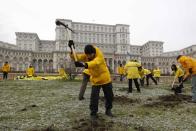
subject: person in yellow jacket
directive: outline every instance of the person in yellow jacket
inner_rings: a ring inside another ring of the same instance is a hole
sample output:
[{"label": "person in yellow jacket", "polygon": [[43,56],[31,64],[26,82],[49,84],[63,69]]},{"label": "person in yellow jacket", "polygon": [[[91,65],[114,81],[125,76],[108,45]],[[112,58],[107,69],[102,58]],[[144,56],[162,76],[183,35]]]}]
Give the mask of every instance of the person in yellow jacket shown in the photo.
[{"label": "person in yellow jacket", "polygon": [[143,70],[144,74],[146,77],[147,86],[149,86],[149,78],[153,79],[152,80],[155,84],[156,85],[157,85],[157,81],[154,79],[152,74],[151,71],[142,67],[139,67],[139,71]]},{"label": "person in yellow jacket", "polygon": [[59,76],[63,77],[61,78],[66,78],[67,80],[68,76],[69,75],[67,75],[63,66],[60,66],[62,67],[58,69]]},{"label": "person in yellow jacket", "polygon": [[4,80],[8,79],[8,74],[10,71],[10,66],[7,61],[6,61],[3,66],[2,69],[3,74],[3,78]]},{"label": "person in yellow jacket", "polygon": [[[174,89],[174,87],[171,87],[175,90],[176,95],[178,93],[182,93],[182,88],[185,88],[183,86],[183,82],[182,82],[184,74],[184,71],[179,67],[178,67],[174,64],[172,64],[171,69],[173,71],[175,76],[174,77],[174,82],[172,83],[174,83],[177,78],[179,80],[177,81],[181,84]],[[173,86],[173,84],[171,85]]]},{"label": "person in yellow jacket", "polygon": [[154,69],[153,72],[153,76],[156,80],[158,83],[161,75],[161,72],[159,68],[158,67]]},{"label": "person in yellow jacket", "polygon": [[32,65],[28,65],[30,66],[26,69],[26,73],[27,77],[33,77],[35,72],[34,71],[34,67],[33,69]]},{"label": "person in yellow jacket", "polygon": [[123,67],[121,63],[120,66],[118,68],[118,73],[120,76],[120,81],[123,81],[123,77],[125,73],[124,67]]},{"label": "person in yellow jacket", "polygon": [[83,77],[82,84],[80,88],[79,96],[79,100],[83,100],[84,98],[84,94],[88,83],[90,79],[90,73],[88,69],[84,69],[83,72]]},{"label": "person in yellow jacket", "polygon": [[196,59],[189,57],[190,56],[179,55],[177,58],[178,63],[180,63],[185,70],[185,74],[182,81],[184,82],[185,81],[190,77],[192,78],[192,101],[190,101],[196,103]]},{"label": "person in yellow jacket", "polygon": [[[113,95],[112,87],[112,83],[109,70],[106,64],[103,53],[101,51],[98,47],[94,46],[89,44],[90,45],[86,45],[84,49],[84,53],[80,54],[76,54],[77,58],[78,61],[75,62],[75,66],[78,67],[83,67],[89,70],[90,74],[90,81],[92,85],[92,89],[91,94],[90,103],[91,119],[97,119],[98,106],[99,94],[101,87],[103,90],[106,101],[105,104],[106,111],[105,109],[105,114],[109,116],[113,116],[113,115],[111,111],[112,107]],[[69,46],[71,49],[71,54],[73,54],[73,52],[71,47],[74,47],[74,43],[71,39],[69,42]],[[73,55],[70,56],[73,58]]]},{"label": "person in yellow jacket", "polygon": [[125,71],[127,75],[129,89],[128,87],[128,93],[132,93],[132,81],[134,81],[136,87],[138,92],[140,92],[140,87],[138,82],[138,78],[140,78],[139,72],[138,71],[138,67],[142,66],[141,65],[140,63],[133,60],[131,60],[127,62],[125,66]]},{"label": "person in yellow jacket", "polygon": [[139,68],[138,66],[138,70],[140,77],[140,83],[141,87],[144,87],[144,84],[145,74],[144,70],[141,65]]}]

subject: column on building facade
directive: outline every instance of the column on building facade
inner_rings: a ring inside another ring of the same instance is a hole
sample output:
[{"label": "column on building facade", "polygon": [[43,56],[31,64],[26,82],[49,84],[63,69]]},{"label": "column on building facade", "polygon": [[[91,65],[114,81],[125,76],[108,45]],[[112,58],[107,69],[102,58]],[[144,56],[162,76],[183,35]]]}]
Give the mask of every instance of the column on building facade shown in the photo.
[{"label": "column on building facade", "polygon": [[48,71],[48,61],[49,60],[45,59],[43,61],[43,70],[46,74]]},{"label": "column on building facade", "polygon": [[114,58],[113,60],[113,62],[114,68],[113,66],[114,73],[117,73],[117,62]]},{"label": "column on building facade", "polygon": [[53,60],[51,58],[49,61],[49,71],[50,73],[53,72]]},{"label": "column on building facade", "polygon": [[115,60],[113,56],[112,60],[113,66],[112,68],[114,73],[115,73]]},{"label": "column on building facade", "polygon": [[40,59],[38,59],[38,71],[40,72],[44,70],[42,70],[43,68],[42,60]]},{"label": "column on building facade", "polygon": [[111,70],[113,71],[113,65],[112,58],[110,58],[108,59],[108,63],[109,65]]},{"label": "column on building facade", "polygon": [[57,66],[58,62],[58,58],[57,55],[59,54],[55,53],[53,55],[53,71],[56,72],[58,71]]}]

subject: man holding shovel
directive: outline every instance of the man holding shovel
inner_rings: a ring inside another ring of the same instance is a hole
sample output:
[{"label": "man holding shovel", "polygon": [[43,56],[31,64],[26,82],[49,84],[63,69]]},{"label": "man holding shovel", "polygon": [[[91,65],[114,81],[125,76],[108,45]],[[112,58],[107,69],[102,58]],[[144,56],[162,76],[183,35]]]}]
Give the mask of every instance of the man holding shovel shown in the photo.
[{"label": "man holding shovel", "polygon": [[185,74],[182,81],[184,82],[185,81],[190,77],[192,78],[192,101],[190,101],[196,103],[196,59],[192,58],[188,56],[179,55],[177,58],[178,63],[180,63],[185,70]]},{"label": "man holding shovel", "polygon": [[113,95],[112,87],[112,83],[109,71],[105,61],[104,56],[100,49],[95,46],[91,45],[86,45],[84,49],[84,53],[80,54],[76,54],[73,49],[74,44],[73,41],[69,41],[69,46],[71,49],[71,58],[73,58],[78,61],[75,61],[75,66],[78,67],[84,67],[84,68],[89,70],[90,74],[90,80],[92,84],[91,96],[90,101],[90,109],[91,113],[90,113],[92,121],[93,120],[97,119],[98,105],[99,97],[99,93],[101,88],[103,89],[105,100],[106,98],[105,105],[105,109],[106,107],[105,114],[112,117],[113,115],[111,111],[112,107]]}]

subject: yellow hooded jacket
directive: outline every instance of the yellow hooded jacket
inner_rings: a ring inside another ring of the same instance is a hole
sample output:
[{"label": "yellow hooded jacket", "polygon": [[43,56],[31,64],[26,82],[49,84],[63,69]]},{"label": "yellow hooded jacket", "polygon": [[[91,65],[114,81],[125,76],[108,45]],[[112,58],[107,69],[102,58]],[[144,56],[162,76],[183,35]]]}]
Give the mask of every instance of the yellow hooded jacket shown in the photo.
[{"label": "yellow hooded jacket", "polygon": [[125,66],[125,71],[127,75],[127,79],[133,79],[140,78],[140,73],[139,75],[138,67],[139,67],[142,65],[138,62],[131,61],[127,62],[127,64]]},{"label": "yellow hooded jacket", "polygon": [[31,76],[30,77],[34,75],[34,68],[32,67],[28,67],[30,68],[27,68],[26,72],[27,76]]},{"label": "yellow hooded jacket", "polygon": [[[110,73],[105,61],[104,56],[100,49],[95,46],[94,47],[96,50],[95,58],[93,60],[89,61],[87,57],[84,53],[82,54],[76,54],[78,61],[82,61],[87,63],[89,72],[90,74],[90,80],[93,86],[94,85],[102,85],[110,83],[111,81]],[[73,58],[73,55],[71,55],[71,58]]]},{"label": "yellow hooded jacket", "polygon": [[9,72],[10,70],[10,65],[8,64],[4,64],[2,68],[2,72]]},{"label": "yellow hooded jacket", "polygon": [[154,77],[160,77],[161,76],[161,72],[160,69],[154,69],[153,72]]},{"label": "yellow hooded jacket", "polygon": [[143,67],[141,71],[139,71],[139,73],[141,78],[143,78],[147,75],[151,73],[150,70],[144,68]]},{"label": "yellow hooded jacket", "polygon": [[177,67],[177,71],[175,73],[175,78],[182,77],[184,74],[183,70],[179,67]]},{"label": "yellow hooded jacket", "polygon": [[178,60],[178,61],[182,66],[185,70],[185,77],[184,75],[185,79],[189,74],[190,76],[189,70],[191,67],[192,71],[192,75],[196,75],[196,59],[192,58],[188,56],[181,56]]},{"label": "yellow hooded jacket", "polygon": [[120,75],[124,75],[125,72],[124,67],[120,67],[119,65],[118,70],[118,74]]},{"label": "yellow hooded jacket", "polygon": [[147,75],[151,74],[151,71],[147,69],[144,69],[144,74]]}]

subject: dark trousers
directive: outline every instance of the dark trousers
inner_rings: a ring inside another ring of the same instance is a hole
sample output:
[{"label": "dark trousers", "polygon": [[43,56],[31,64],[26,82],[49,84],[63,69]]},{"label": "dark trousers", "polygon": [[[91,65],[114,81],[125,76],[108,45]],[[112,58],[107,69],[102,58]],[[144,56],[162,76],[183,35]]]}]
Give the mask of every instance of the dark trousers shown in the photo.
[{"label": "dark trousers", "polygon": [[149,79],[150,77],[157,86],[157,81],[153,78],[152,73],[150,75],[149,73],[146,77],[147,87],[149,84]]},{"label": "dark trousers", "polygon": [[90,101],[90,105],[91,115],[96,115],[96,114],[98,111],[99,95],[101,87],[104,93],[105,103],[106,112],[107,110],[111,110],[112,108],[113,94],[112,87],[112,83],[109,83],[107,84],[96,86],[92,86],[91,95]]},{"label": "dark trousers", "polygon": [[[178,87],[180,92],[182,92],[182,88],[184,88],[183,85],[183,83],[178,86],[180,87]],[[178,81],[180,84],[183,80],[183,76],[179,77],[178,76]]]},{"label": "dark trousers", "polygon": [[155,77],[156,81],[159,82],[159,77]]},{"label": "dark trousers", "polygon": [[3,78],[4,80],[8,78],[8,72],[3,72]]},{"label": "dark trousers", "polygon": [[82,84],[80,88],[79,99],[82,98],[83,98],[87,85],[88,81],[89,82],[90,77],[91,76],[85,73],[83,73],[83,79]]},{"label": "dark trousers", "polygon": [[142,78],[140,78],[140,83],[143,88],[144,84],[144,77]]},{"label": "dark trousers", "polygon": [[123,81],[123,75],[121,73],[120,77],[120,81]]},{"label": "dark trousers", "polygon": [[128,79],[129,81],[129,87],[128,92],[132,92],[132,80],[133,80],[137,89],[137,92],[138,90],[140,93],[140,89],[139,84],[137,80],[137,78],[135,79]]}]

